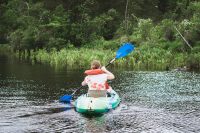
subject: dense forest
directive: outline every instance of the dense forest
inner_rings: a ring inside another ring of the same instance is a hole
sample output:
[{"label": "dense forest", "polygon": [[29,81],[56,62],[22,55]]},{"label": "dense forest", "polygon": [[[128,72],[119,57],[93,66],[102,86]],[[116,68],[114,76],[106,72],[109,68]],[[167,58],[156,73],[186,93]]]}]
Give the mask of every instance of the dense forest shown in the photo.
[{"label": "dense forest", "polygon": [[21,58],[23,56],[32,60],[49,63],[55,66],[71,66],[75,65],[82,66],[88,65],[92,59],[98,59],[105,63],[114,56],[115,50],[125,42],[130,42],[135,44],[136,48],[132,55],[119,61],[114,65],[119,66],[123,66],[140,69],[171,69],[186,66],[191,69],[196,69],[200,68],[200,4],[198,0],[0,0],[0,43],[5,45],[1,45],[10,49]]}]

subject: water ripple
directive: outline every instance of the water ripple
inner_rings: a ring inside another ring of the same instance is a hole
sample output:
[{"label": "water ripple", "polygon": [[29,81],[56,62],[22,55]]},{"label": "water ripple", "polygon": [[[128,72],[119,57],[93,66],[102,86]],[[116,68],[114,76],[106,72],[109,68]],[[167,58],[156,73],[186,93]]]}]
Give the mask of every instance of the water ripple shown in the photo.
[{"label": "water ripple", "polygon": [[[95,133],[123,133],[121,132],[132,133],[196,133],[200,132],[200,126],[199,128],[200,118],[200,74],[191,72],[141,72],[123,71],[116,75],[116,80],[111,83],[112,87],[118,92],[122,100],[121,104],[118,108],[100,116],[88,117],[75,112],[74,108],[69,105],[59,103],[58,100],[59,96],[65,91],[66,94],[70,94],[73,90],[70,86],[66,86],[71,89],[67,90],[62,85],[48,86],[52,83],[39,82],[36,80],[27,80],[19,79],[13,76],[2,77],[2,73],[0,76],[0,123],[0,132],[6,133],[15,132],[37,132],[41,133],[58,132]],[[79,77],[72,72],[68,77]],[[61,76],[53,76],[56,78],[63,77]],[[68,81],[70,84],[76,81]],[[79,83],[83,79],[77,79]],[[71,87],[75,87],[74,83]],[[77,96],[81,93],[80,91]]]}]

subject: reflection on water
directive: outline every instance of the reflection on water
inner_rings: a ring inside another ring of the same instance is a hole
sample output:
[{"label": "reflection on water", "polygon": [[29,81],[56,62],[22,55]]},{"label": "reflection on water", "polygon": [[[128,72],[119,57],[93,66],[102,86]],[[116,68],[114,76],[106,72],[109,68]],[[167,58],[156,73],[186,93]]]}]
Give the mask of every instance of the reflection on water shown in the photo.
[{"label": "reflection on water", "polygon": [[[135,133],[199,133],[200,129],[199,125],[200,121],[200,74],[191,72],[139,72],[120,70],[113,70],[116,75],[116,80],[111,83],[113,87],[119,94],[122,99],[120,106],[115,110],[113,110],[103,115],[97,116],[87,116],[77,113],[71,105],[62,104],[58,102],[59,97],[65,94],[71,94],[76,87],[79,87],[84,75],[82,74],[83,70],[76,70],[70,69],[56,70],[46,65],[40,65],[38,64],[33,66],[27,63],[16,61],[4,56],[0,56],[0,132],[4,133],[17,132],[63,132],[70,133],[68,132],[84,133],[82,132],[93,133],[105,132],[118,133],[126,132]],[[87,91],[83,89],[77,93],[77,96]]]}]

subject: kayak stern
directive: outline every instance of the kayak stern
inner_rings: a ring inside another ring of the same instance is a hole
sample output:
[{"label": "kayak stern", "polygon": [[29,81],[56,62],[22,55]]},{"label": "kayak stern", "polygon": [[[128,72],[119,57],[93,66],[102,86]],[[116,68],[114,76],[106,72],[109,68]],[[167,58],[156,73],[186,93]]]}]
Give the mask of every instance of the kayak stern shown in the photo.
[{"label": "kayak stern", "polygon": [[108,112],[110,109],[114,109],[119,105],[120,101],[120,99],[117,93],[113,90],[113,93],[111,93],[111,97],[100,97],[96,98],[92,97],[87,97],[87,94],[82,95],[79,97],[78,98],[75,102],[75,107],[77,108],[75,108],[77,112],[85,114],[99,114]]}]

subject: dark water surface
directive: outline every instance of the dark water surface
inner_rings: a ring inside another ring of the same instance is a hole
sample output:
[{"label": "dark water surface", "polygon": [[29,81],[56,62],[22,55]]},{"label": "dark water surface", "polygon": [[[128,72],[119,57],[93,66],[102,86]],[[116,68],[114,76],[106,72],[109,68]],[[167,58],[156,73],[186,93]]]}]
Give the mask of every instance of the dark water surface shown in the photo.
[{"label": "dark water surface", "polygon": [[[84,116],[74,111],[74,109],[69,106],[58,102],[59,97],[65,94],[71,94],[75,88],[80,86],[80,84],[84,77],[83,70],[77,70],[70,69],[60,70],[56,70],[46,65],[31,65],[27,63],[14,60],[2,55],[0,57],[0,132],[2,133],[47,132],[64,132],[68,133],[72,132],[77,133],[99,133],[103,132],[118,133],[196,133],[200,133],[200,74],[193,72],[165,72],[152,72],[140,71],[112,70],[116,76],[116,80],[111,83],[113,87],[119,94],[122,99],[120,106],[115,110],[113,110],[101,116],[92,117]],[[84,89],[76,95],[86,92]]]}]

